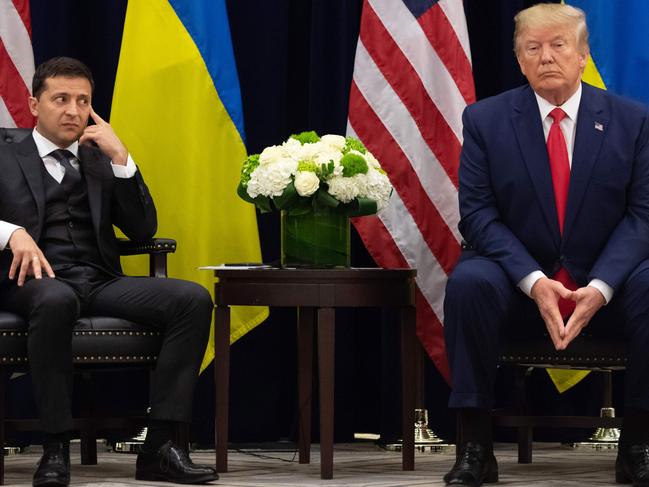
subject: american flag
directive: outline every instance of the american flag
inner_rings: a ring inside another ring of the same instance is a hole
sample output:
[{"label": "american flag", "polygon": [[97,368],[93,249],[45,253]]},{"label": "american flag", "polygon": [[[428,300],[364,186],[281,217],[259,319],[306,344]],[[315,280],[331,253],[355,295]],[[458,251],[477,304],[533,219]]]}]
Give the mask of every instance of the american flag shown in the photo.
[{"label": "american flag", "polygon": [[30,89],[34,71],[34,60],[31,39],[31,29],[29,0],[0,0],[0,127],[21,127],[26,128],[34,126],[34,119],[29,110],[27,99],[30,95]]},{"label": "american flag", "polygon": [[347,133],[359,138],[381,163],[388,174],[395,189],[389,206],[376,216],[355,219],[354,224],[374,260],[384,268],[412,267],[417,269],[417,335],[442,375],[450,380],[443,339],[443,299],[447,277],[459,256],[461,237],[458,230],[458,169],[462,138],[461,114],[466,105],[475,101],[468,36],[462,0],[364,0],[350,99]]}]

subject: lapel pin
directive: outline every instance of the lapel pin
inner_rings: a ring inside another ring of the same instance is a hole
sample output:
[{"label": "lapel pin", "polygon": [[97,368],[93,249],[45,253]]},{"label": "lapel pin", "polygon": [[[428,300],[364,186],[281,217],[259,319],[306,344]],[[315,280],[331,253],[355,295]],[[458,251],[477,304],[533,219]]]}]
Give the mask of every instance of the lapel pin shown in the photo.
[{"label": "lapel pin", "polygon": [[595,130],[602,131],[604,130],[604,127],[602,123],[596,122],[595,122],[594,126]]}]

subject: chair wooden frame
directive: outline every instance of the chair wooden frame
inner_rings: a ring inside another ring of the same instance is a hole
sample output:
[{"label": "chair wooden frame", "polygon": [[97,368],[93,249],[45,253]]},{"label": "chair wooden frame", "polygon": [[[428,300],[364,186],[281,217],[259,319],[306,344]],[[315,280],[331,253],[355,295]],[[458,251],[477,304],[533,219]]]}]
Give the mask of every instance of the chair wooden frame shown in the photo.
[{"label": "chair wooden frame", "polygon": [[[601,340],[585,334],[576,339],[566,351],[555,351],[549,338],[530,341],[513,341],[505,343],[499,361],[502,366],[516,366],[515,393],[516,404],[513,411],[503,410],[493,411],[494,425],[518,428],[518,463],[532,463],[533,427],[596,428],[620,428],[622,420],[618,417],[612,418],[589,416],[535,416],[530,414],[526,399],[525,386],[525,379],[534,368],[560,368],[599,371],[604,373],[603,407],[611,407],[611,371],[624,369],[627,361],[624,343],[621,339],[615,340]],[[458,443],[461,436],[461,428],[458,424]]]}]

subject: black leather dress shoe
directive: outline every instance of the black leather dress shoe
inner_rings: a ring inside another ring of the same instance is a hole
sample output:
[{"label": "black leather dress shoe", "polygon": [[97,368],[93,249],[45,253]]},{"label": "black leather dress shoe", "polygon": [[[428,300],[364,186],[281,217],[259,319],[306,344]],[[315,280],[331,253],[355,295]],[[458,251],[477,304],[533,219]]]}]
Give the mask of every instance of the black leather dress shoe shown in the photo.
[{"label": "black leather dress shoe", "polygon": [[70,463],[69,444],[65,443],[50,443],[44,447],[44,452],[33,478],[33,487],[64,487],[69,485],[70,481]]},{"label": "black leather dress shoe", "polygon": [[193,463],[186,452],[169,441],[161,446],[156,453],[148,453],[141,451],[138,455],[136,463],[136,473],[135,477],[137,480],[158,481],[165,481],[184,484],[199,484],[219,479],[215,469],[209,466],[197,465]]},{"label": "black leather dress shoe", "polygon": [[464,447],[460,455],[457,459],[452,469],[443,477],[447,485],[456,485],[478,487],[485,483],[493,483],[498,482],[498,468],[497,463],[491,448],[488,448],[481,444],[469,442]]},{"label": "black leather dress shoe", "polygon": [[615,478],[617,483],[623,483],[627,484],[632,483],[634,487],[649,487],[649,442],[644,444],[634,445],[619,446],[615,469]]}]

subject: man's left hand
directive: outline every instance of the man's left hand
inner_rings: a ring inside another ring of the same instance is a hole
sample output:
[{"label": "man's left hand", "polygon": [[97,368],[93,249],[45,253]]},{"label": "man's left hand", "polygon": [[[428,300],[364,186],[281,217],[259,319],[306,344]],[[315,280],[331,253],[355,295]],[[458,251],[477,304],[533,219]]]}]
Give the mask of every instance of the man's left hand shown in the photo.
[{"label": "man's left hand", "polygon": [[122,143],[113,130],[109,123],[102,119],[91,106],[90,111],[90,115],[96,125],[87,126],[79,140],[80,145],[90,141],[96,143],[100,150],[110,157],[113,164],[120,165],[127,165],[128,152],[126,148]]},{"label": "man's left hand", "polygon": [[604,295],[596,288],[587,286],[580,288],[573,292],[573,298],[576,303],[576,306],[566,325],[562,342],[560,349],[566,349],[573,339],[579,335],[582,329],[586,327],[595,314],[605,303]]}]

